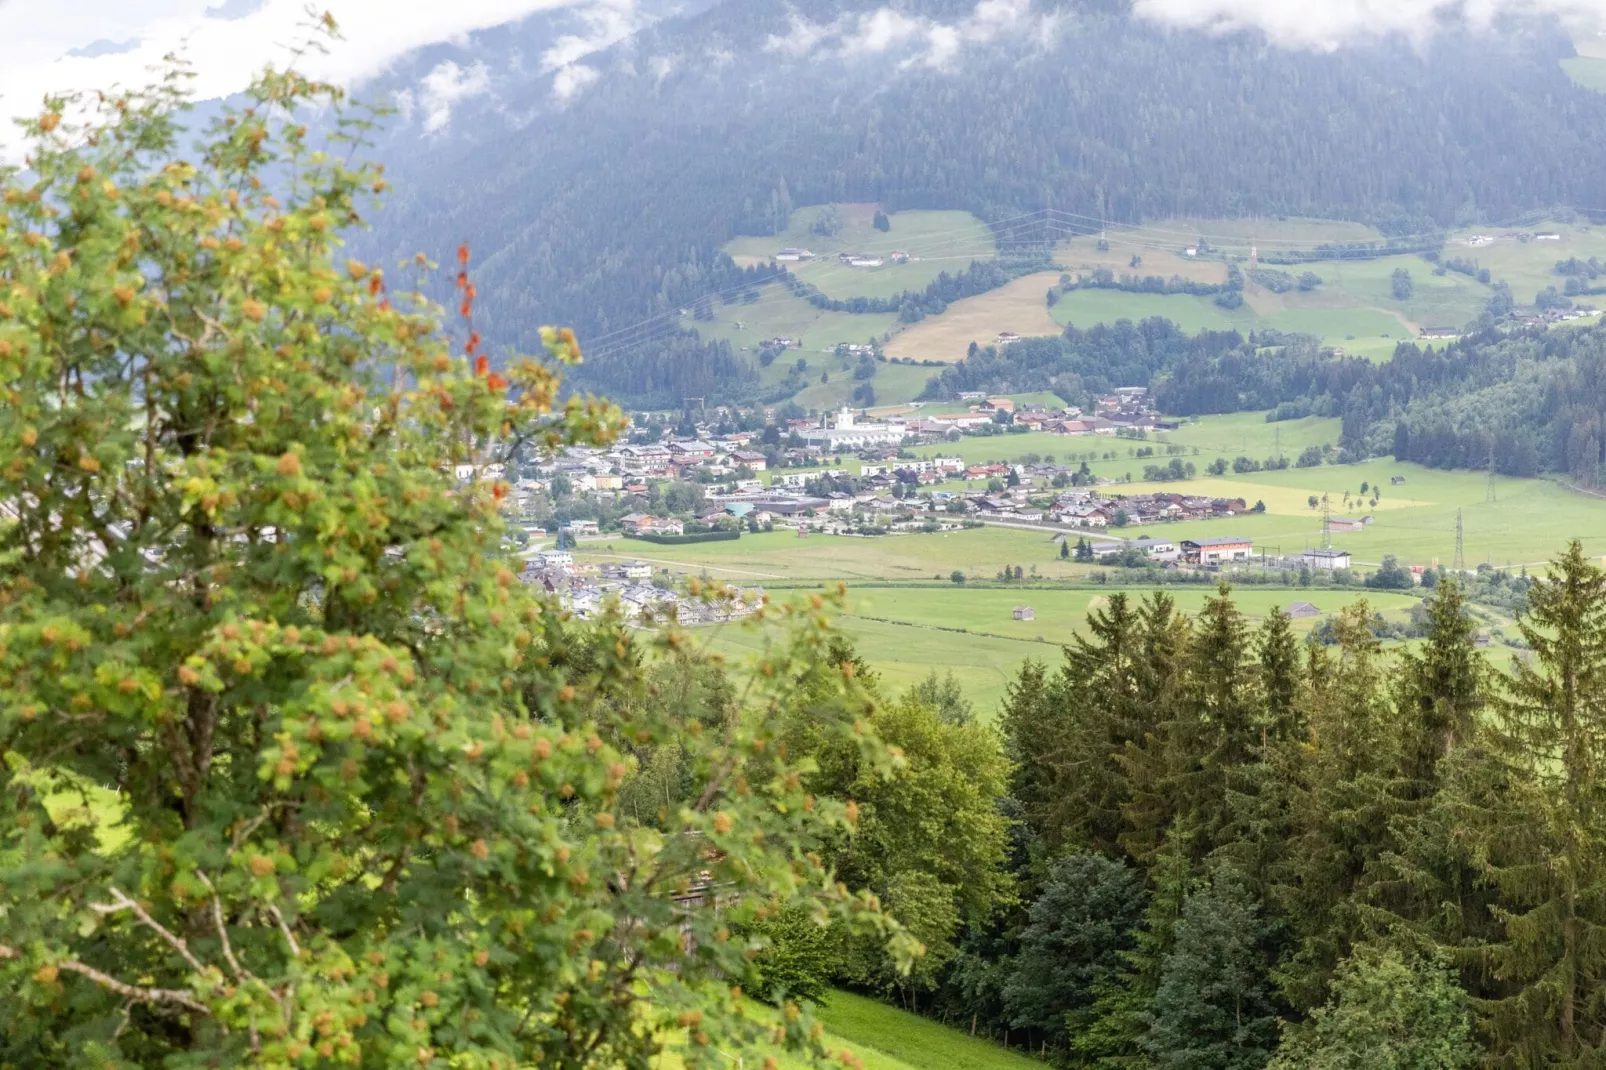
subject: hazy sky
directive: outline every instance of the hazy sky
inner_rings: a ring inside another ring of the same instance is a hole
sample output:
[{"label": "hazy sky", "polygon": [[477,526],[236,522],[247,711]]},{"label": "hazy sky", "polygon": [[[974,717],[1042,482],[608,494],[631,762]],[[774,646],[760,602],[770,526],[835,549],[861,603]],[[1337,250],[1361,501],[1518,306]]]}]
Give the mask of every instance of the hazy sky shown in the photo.
[{"label": "hazy sky", "polygon": [[[168,53],[179,49],[194,66],[196,95],[205,99],[240,90],[252,73],[270,62],[285,64],[291,44],[306,38],[307,0],[0,0],[0,117],[35,113],[45,92],[149,83],[151,70]],[[348,82],[379,72],[390,61],[411,49],[521,17],[531,12],[598,0],[322,0],[317,9],[331,9],[345,39],[332,45],[327,56],[306,59],[300,66],[313,74]],[[629,9],[634,0],[602,0],[602,7]],[[0,132],[0,148],[15,141],[8,122]]]},{"label": "hazy sky", "polygon": [[1563,17],[1572,24],[1593,30],[1606,27],[1606,0],[1135,0],[1135,11],[1146,17],[1176,26],[1224,31],[1259,28],[1279,44],[1297,48],[1332,49],[1398,33],[1420,42],[1431,36],[1439,20],[1458,16],[1479,27],[1488,27],[1504,13],[1552,13]]},{"label": "hazy sky", "polygon": [[[45,91],[146,84],[165,53],[180,50],[194,66],[197,97],[221,96],[242,88],[251,73],[271,62],[285,63],[290,45],[305,38],[306,0],[0,0],[0,155],[12,155],[16,138],[5,118],[35,112]],[[579,89],[596,73],[578,62],[585,53],[637,26],[636,0],[324,0],[339,21],[344,38],[327,55],[302,61],[308,72],[349,83],[374,74],[404,52],[542,10],[573,5],[585,15],[583,32],[542,58],[542,69],[557,72],[554,90],[561,97]],[[1178,27],[1223,31],[1258,27],[1287,47],[1328,49],[1392,33],[1424,38],[1451,11],[1484,25],[1503,12],[1549,11],[1606,26],[1606,0],[1134,0],[1141,16]],[[770,48],[804,53],[822,45],[876,51],[908,39],[925,50],[926,61],[940,66],[967,41],[1029,26],[1048,34],[1057,27],[1046,0],[977,0],[970,15],[949,25],[920,16],[918,3],[904,3],[819,27],[793,16],[792,33],[772,38]],[[442,101],[475,89],[475,71],[440,73]]]}]

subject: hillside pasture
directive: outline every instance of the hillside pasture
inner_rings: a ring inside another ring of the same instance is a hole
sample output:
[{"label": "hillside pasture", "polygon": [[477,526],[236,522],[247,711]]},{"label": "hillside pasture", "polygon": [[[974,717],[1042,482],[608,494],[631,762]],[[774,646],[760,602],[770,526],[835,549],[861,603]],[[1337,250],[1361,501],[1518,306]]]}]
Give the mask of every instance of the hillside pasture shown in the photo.
[{"label": "hillside pasture", "polygon": [[1235,328],[1247,331],[1259,321],[1252,309],[1227,310],[1216,305],[1213,298],[1179,294],[1147,294],[1108,289],[1080,289],[1061,295],[1049,312],[1056,323],[1086,329],[1101,323],[1108,324],[1124,319],[1136,322],[1156,316],[1171,320],[1189,334],[1204,330],[1224,331]]},{"label": "hillside pasture", "polygon": [[[873,227],[875,204],[842,204],[795,209],[788,229],[772,237],[740,237],[726,244],[725,251],[741,264],[767,263],[782,247],[808,248],[816,258],[786,265],[791,272],[833,298],[890,297],[907,290],[922,291],[942,272],[956,273],[965,269],[972,260],[991,260],[997,255],[993,231],[967,211],[906,211],[889,214],[890,231],[882,232]],[[838,253],[853,252],[886,258],[894,251],[908,252],[911,260],[897,265],[888,261],[879,267],[854,267],[838,262]],[[833,212],[841,227],[832,235],[816,234],[812,229],[817,221]]]},{"label": "hillside pasture", "polygon": [[983,346],[992,344],[1001,332],[1009,331],[1023,336],[1054,335],[1062,328],[1046,307],[1046,291],[1058,282],[1059,272],[1041,272],[1021,277],[995,290],[953,302],[942,315],[928,317],[903,329],[886,344],[885,351],[889,357],[956,362],[966,358],[971,341]]},{"label": "hillside pasture", "polygon": [[687,315],[679,320],[680,326],[696,330],[705,341],[726,340],[737,350],[745,348],[755,356],[759,342],[767,338],[780,337],[802,340],[804,355],[810,356],[844,343],[862,343],[897,330],[900,326],[896,313],[858,314],[820,310],[776,282],[757,288],[757,300],[713,304],[713,321],[701,321]]},{"label": "hillside pasture", "polygon": [[[1520,232],[1496,228],[1472,229],[1455,232],[1444,254],[1470,260],[1490,270],[1493,279],[1508,282],[1518,303],[1531,303],[1539,291],[1551,285],[1562,291],[1567,278],[1554,272],[1555,262],[1574,257],[1585,261],[1592,256],[1606,261],[1606,227],[1579,223],[1546,222],[1524,226]],[[1520,233],[1552,232],[1560,235],[1557,241],[1520,240]],[[1602,297],[1583,297],[1579,302],[1599,307],[1606,304]],[[1486,239],[1488,244],[1472,246],[1474,238]],[[1601,59],[1603,77],[1606,78],[1606,59]]]}]

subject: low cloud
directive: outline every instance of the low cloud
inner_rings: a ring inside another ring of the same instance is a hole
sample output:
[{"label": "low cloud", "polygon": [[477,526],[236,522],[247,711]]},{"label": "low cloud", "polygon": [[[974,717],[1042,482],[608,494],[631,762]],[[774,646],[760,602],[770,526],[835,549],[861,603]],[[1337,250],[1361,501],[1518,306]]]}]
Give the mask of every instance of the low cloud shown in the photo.
[{"label": "low cloud", "polygon": [[978,0],[970,14],[955,22],[945,22],[885,7],[851,17],[845,16],[828,23],[815,23],[792,12],[786,33],[767,36],[764,51],[802,58],[819,52],[843,57],[903,53],[902,66],[920,65],[941,68],[952,62],[966,45],[985,43],[1004,33],[1030,32],[1042,39],[1052,36],[1052,27],[1060,17],[1051,13],[1033,14],[1031,0]]},{"label": "low cloud", "polygon": [[[186,57],[195,76],[189,87],[200,100],[241,91],[266,64],[286,65],[293,46],[309,37],[307,0],[74,0],[70,17],[64,17],[60,0],[0,0],[0,160],[17,160],[23,151],[10,117],[36,113],[45,94],[149,85],[167,53],[177,52]],[[620,0],[433,0],[340,0],[330,5],[340,24],[341,40],[330,43],[328,53],[304,55],[298,65],[310,76],[358,86],[413,50],[545,11],[582,6],[588,11],[634,9]],[[474,88],[470,71],[460,73],[448,93]],[[138,42],[134,47],[112,53],[96,42]],[[582,21],[581,40],[596,40],[596,22]]]},{"label": "low cloud", "polygon": [[1480,31],[1488,30],[1506,15],[1554,15],[1578,29],[1606,27],[1606,5],[1600,0],[1304,0],[1134,0],[1135,15],[1172,27],[1223,33],[1258,29],[1279,46],[1330,52],[1346,45],[1400,35],[1420,46],[1448,24],[1464,25]]},{"label": "low cloud", "polygon": [[567,103],[582,91],[600,78],[600,73],[594,68],[581,64],[572,63],[558,69],[554,76],[552,91],[553,96],[559,103]]},{"label": "low cloud", "polygon": [[582,65],[580,61],[631,36],[653,21],[637,9],[636,0],[596,0],[576,13],[584,32],[567,34],[558,38],[540,57],[541,72],[554,74],[552,93],[558,102],[567,102],[601,76],[595,68]]},{"label": "low cloud", "polygon": [[426,133],[435,133],[446,128],[449,123],[452,107],[460,101],[489,93],[491,88],[490,72],[482,62],[464,70],[455,61],[445,61],[434,68],[421,82],[417,102],[423,113],[423,128]]}]

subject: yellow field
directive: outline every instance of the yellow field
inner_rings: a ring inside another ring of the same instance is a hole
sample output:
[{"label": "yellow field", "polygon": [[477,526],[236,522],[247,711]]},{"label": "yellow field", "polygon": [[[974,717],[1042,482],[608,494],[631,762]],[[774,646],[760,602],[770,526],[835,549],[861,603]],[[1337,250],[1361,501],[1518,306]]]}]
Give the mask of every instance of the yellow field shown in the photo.
[{"label": "yellow field", "polygon": [[943,315],[928,318],[901,331],[886,344],[885,351],[891,357],[956,362],[965,358],[970,343],[991,344],[1000,332],[1009,331],[1025,336],[1056,335],[1062,330],[1049,313],[1046,302],[1046,291],[1058,282],[1059,271],[1037,273],[1020,278],[997,290],[954,302]]}]

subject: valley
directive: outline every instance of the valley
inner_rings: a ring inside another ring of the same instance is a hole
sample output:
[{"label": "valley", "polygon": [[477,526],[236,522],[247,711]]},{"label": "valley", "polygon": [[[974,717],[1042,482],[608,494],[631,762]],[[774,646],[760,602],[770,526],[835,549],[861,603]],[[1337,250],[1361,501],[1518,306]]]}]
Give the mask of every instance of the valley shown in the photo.
[{"label": "valley", "polygon": [[[1301,219],[1162,219],[1145,225],[1113,225],[1049,213],[988,228],[965,212],[891,212],[884,232],[872,225],[879,207],[860,204],[798,209],[787,229],[770,238],[738,238],[724,248],[740,267],[777,266],[776,254],[785,248],[811,254],[779,265],[833,300],[886,299],[928,287],[939,274],[998,259],[995,232],[1018,238],[1027,222],[1050,235],[1053,269],[1030,273],[908,324],[894,312],[856,312],[819,308],[777,282],[749,288],[713,304],[709,321],[681,319],[707,341],[724,341],[752,361],[766,339],[791,339],[812,367],[794,383],[800,405],[823,409],[853,398],[853,388],[817,389],[819,374],[852,370],[817,357],[839,345],[875,343],[892,363],[879,365],[871,382],[877,404],[903,403],[920,395],[927,376],[900,368],[897,361],[927,366],[963,361],[973,343],[984,347],[1009,334],[1028,337],[1152,317],[1168,319],[1187,332],[1232,330],[1306,335],[1345,353],[1385,361],[1400,342],[1421,342],[1425,329],[1458,332],[1481,316],[1503,282],[1520,303],[1568,281],[1554,270],[1558,261],[1606,257],[1606,227],[1528,219],[1519,226],[1470,228],[1430,237],[1432,256],[1379,252],[1390,240],[1377,230],[1354,223]],[[1245,272],[1240,303],[1230,309],[1211,296],[1137,292],[1091,284],[1044,299],[1063,278],[1155,276],[1211,286],[1227,284],[1230,264]],[[759,371],[767,390],[779,391],[797,357]],[[1306,272],[1321,280],[1307,291],[1275,280]],[[838,254],[856,251],[876,266],[852,266]],[[1409,275],[1408,292],[1395,292],[1399,272]],[[1344,257],[1322,253],[1343,247]]]}]

